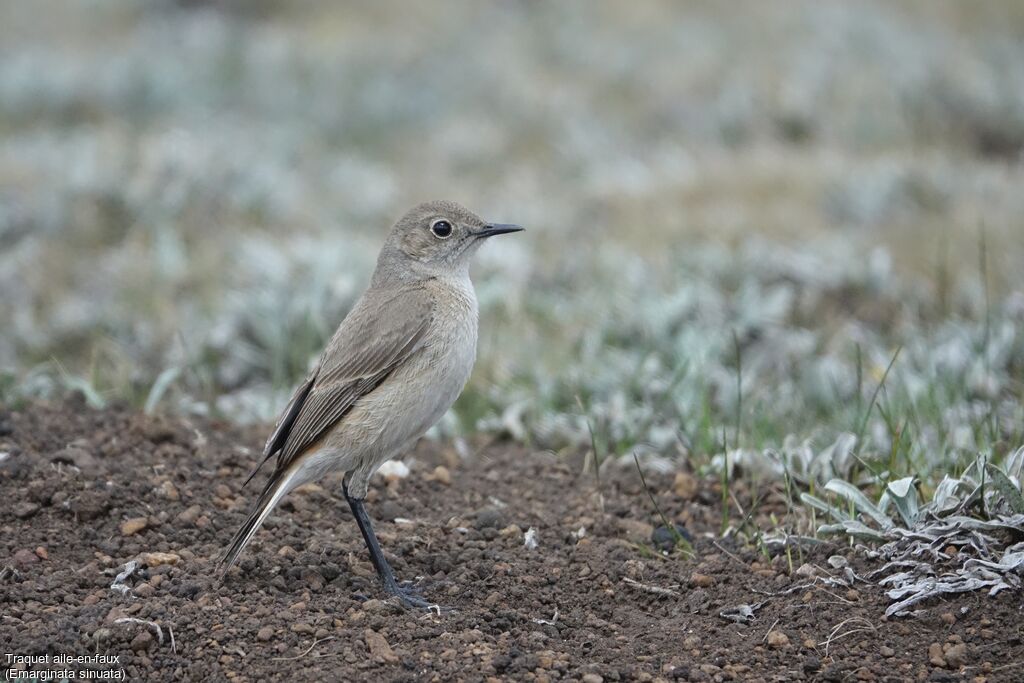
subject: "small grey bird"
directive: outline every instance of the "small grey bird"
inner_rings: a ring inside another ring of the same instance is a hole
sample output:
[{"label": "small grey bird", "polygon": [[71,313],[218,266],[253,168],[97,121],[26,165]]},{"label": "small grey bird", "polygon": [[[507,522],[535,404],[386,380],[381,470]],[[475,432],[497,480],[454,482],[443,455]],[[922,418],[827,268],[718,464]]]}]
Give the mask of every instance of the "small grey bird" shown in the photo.
[{"label": "small grey bird", "polygon": [[273,509],[291,489],[335,471],[345,472],[343,491],[385,590],[407,606],[432,607],[412,590],[399,584],[382,552],[363,505],[370,478],[382,463],[408,448],[447,412],[465,386],[476,358],[478,305],[469,274],[470,258],[488,237],[523,230],[517,225],[487,223],[457,203],[436,200],[416,206],[397,222],[383,245],[370,286],[352,308],[328,344],[315,369],[296,390],[266,443],[263,459],[249,479],[275,454],[277,464],[249,517],[235,535],[219,566],[226,572]]}]

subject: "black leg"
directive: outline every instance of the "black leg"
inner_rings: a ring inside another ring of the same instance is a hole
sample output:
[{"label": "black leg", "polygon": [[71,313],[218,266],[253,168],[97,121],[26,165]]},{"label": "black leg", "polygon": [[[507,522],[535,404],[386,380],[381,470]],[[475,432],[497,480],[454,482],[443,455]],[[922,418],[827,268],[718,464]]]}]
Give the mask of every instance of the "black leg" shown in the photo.
[{"label": "black leg", "polygon": [[392,569],[382,551],[367,514],[362,500],[350,497],[346,482],[343,486],[344,494],[369,551],[372,563],[387,593],[398,598],[403,605],[413,607],[441,611],[440,607],[425,600],[411,588],[399,585]]}]

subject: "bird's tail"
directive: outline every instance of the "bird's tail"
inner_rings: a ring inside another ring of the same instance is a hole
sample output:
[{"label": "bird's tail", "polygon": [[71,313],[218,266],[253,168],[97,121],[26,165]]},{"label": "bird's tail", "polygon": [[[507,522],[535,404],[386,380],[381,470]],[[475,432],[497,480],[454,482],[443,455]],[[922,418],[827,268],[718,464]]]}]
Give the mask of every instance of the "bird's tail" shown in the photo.
[{"label": "bird's tail", "polygon": [[293,486],[300,468],[293,466],[281,474],[275,473],[265,487],[246,521],[235,534],[228,548],[217,564],[217,570],[222,576],[234,564],[240,554],[248,544],[253,536],[274,508]]}]

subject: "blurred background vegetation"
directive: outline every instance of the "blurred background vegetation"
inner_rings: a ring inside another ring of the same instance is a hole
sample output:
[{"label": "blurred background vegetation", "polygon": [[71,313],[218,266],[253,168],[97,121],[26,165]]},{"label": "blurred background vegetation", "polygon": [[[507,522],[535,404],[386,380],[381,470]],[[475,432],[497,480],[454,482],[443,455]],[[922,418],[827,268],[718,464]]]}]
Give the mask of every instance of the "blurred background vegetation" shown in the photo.
[{"label": "blurred background vegetation", "polygon": [[954,475],[981,451],[999,459],[1024,442],[1024,8],[1021,2],[613,2],[142,2],[33,0],[0,4],[0,397],[11,403],[80,388],[94,404],[123,400],[152,409],[210,414],[246,421],[272,419],[366,282],[384,233],[416,201],[456,199],[489,219],[521,223],[530,231],[484,249],[474,274],[482,306],[480,359],[468,390],[438,430],[442,433],[498,432],[555,450],[593,445],[599,456],[645,453],[649,461],[777,474],[784,469],[803,479]]}]

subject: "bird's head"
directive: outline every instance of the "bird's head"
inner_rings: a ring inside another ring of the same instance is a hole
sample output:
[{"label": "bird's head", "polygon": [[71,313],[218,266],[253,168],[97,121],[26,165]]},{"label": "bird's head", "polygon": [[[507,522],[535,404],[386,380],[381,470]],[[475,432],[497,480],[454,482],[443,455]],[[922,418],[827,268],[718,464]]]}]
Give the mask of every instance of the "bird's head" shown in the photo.
[{"label": "bird's head", "polygon": [[456,202],[440,200],[423,203],[410,210],[394,226],[382,250],[378,263],[378,274],[405,276],[432,277],[467,273],[471,257],[485,240],[493,236],[524,230],[518,225],[486,222]]}]

